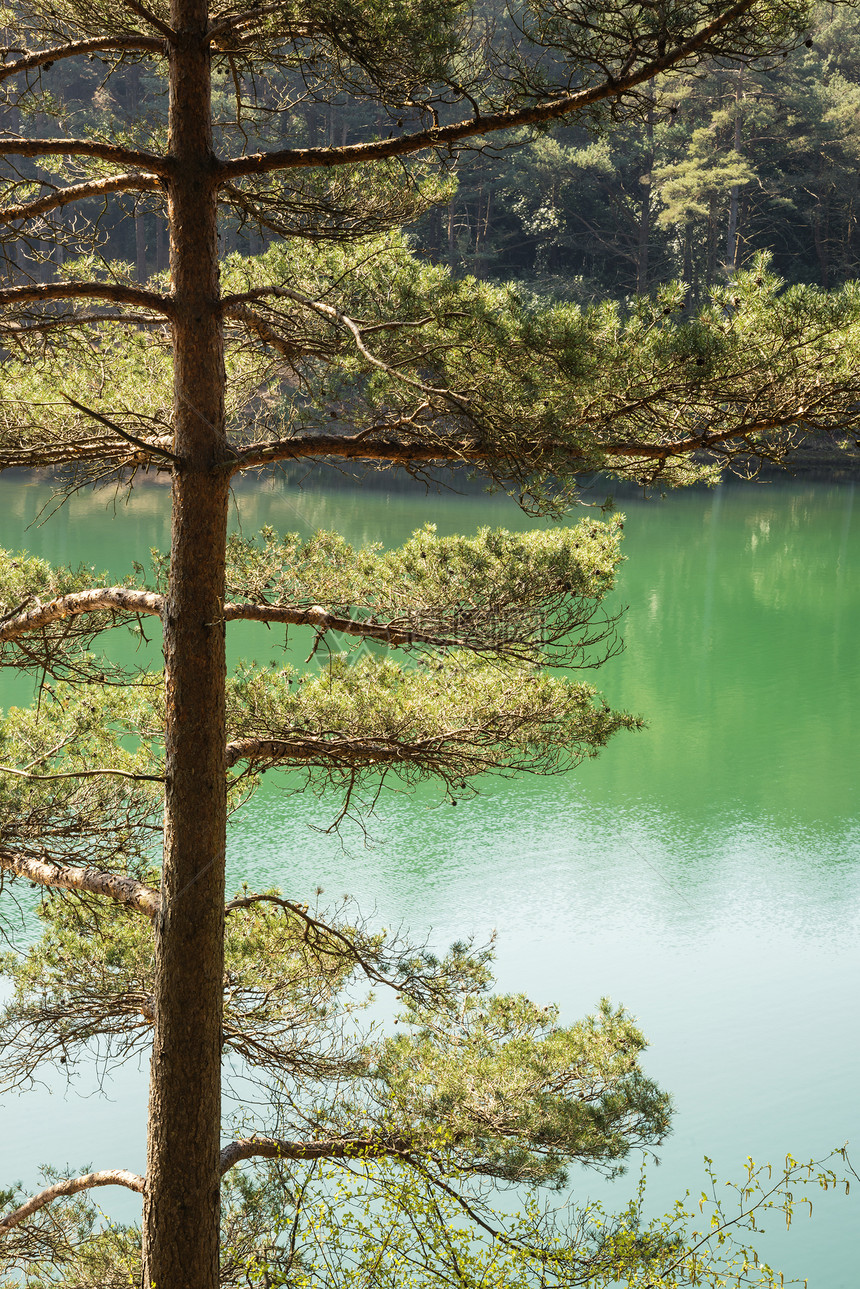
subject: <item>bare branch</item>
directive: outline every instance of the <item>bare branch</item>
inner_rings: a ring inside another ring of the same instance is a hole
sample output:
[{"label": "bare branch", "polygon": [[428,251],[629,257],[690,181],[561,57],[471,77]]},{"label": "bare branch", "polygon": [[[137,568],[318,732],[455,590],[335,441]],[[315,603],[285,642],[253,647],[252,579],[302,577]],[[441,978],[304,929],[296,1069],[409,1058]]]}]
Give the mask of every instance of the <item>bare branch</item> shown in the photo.
[{"label": "bare branch", "polygon": [[29,139],[21,137],[0,138],[0,156],[87,156],[111,162],[142,171],[150,171],[165,177],[169,174],[169,163],[165,158],[145,152],[128,149],[117,145],[90,139],[63,138],[43,139]]},{"label": "bare branch", "polygon": [[151,919],[159,912],[161,901],[159,892],[129,876],[105,872],[101,870],[50,862],[11,852],[0,851],[0,870],[13,874],[42,886],[104,896]]},{"label": "bare branch", "polygon": [[[381,426],[377,435],[362,432],[354,435],[318,434],[299,435],[283,440],[252,444],[239,452],[232,468],[235,472],[259,467],[285,460],[333,456],[349,460],[365,460],[407,464],[456,463],[466,462],[479,464],[492,460],[495,454],[473,441],[451,437],[439,438],[430,442],[399,441],[391,434],[398,428],[395,424],[390,430]],[[580,454],[570,450],[570,459],[579,459]]]},{"label": "bare branch", "polygon": [[227,602],[224,607],[224,621],[252,621],[290,625],[311,625],[322,631],[331,630],[362,638],[372,639],[393,647],[407,647],[417,643],[448,648],[469,647],[469,641],[440,633],[413,631],[336,615],[317,605],[302,609],[279,605],[259,604],[239,604]]},{"label": "bare branch", "polygon": [[686,41],[633,71],[616,79],[609,76],[597,85],[525,108],[512,108],[485,116],[474,116],[446,126],[439,126],[394,138],[344,146],[281,150],[238,157],[222,163],[221,174],[226,182],[242,176],[303,167],[334,167],[407,155],[430,148],[448,148],[464,139],[556,120],[604,101],[618,98],[694,55],[724,30],[748,12],[758,0],[741,0],[702,28]]},{"label": "bare branch", "polygon": [[137,36],[130,37],[100,38],[73,42],[63,45],[30,53],[13,63],[0,65],[0,83],[17,74],[33,70],[46,64],[77,56],[100,52],[145,52],[166,55],[165,41],[151,37]]},{"label": "bare branch", "polygon": [[340,1159],[362,1160],[389,1156],[407,1157],[414,1148],[414,1142],[407,1138],[394,1136],[375,1136],[351,1139],[337,1139],[299,1142],[256,1136],[235,1140],[222,1149],[220,1157],[222,1175],[237,1163],[246,1159],[260,1158],[291,1160]]},{"label": "bare branch", "polygon": [[170,317],[173,311],[170,297],[126,284],[102,282],[60,282],[46,284],[30,284],[0,290],[0,307],[37,302],[76,299],[101,299],[116,304],[127,304],[148,309]]},{"label": "bare branch", "polygon": [[0,224],[31,218],[88,198],[103,196],[112,192],[151,191],[160,189],[162,181],[156,174],[125,173],[111,178],[85,182],[54,191],[33,201],[0,210]]},{"label": "bare branch", "polygon": [[0,1237],[5,1235],[24,1220],[58,1198],[74,1195],[82,1191],[105,1186],[116,1185],[123,1186],[139,1193],[144,1191],[144,1178],[127,1170],[117,1169],[86,1174],[76,1178],[62,1180],[46,1188],[28,1200],[0,1221]]},{"label": "bare branch", "polygon": [[101,611],[121,611],[136,615],[141,614],[160,615],[163,607],[163,597],[156,593],[117,586],[70,593],[22,612],[17,612],[0,619],[0,643],[14,640],[27,633],[41,629],[53,622],[78,615]]},{"label": "bare branch", "polygon": [[79,402],[64,392],[63,396],[67,402],[79,411],[101,423],[131,444],[146,452],[166,459],[175,465],[180,464],[180,458],[162,446],[149,442],[131,434],[100,413]]}]

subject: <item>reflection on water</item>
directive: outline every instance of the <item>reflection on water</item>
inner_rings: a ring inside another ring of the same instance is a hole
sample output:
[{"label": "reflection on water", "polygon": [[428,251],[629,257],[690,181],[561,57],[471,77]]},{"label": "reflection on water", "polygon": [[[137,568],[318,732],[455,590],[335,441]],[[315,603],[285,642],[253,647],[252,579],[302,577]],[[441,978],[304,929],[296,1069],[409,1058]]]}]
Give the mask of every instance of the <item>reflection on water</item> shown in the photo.
[{"label": "reflection on water", "polygon": [[[676,1094],[676,1130],[652,1179],[655,1204],[702,1185],[701,1157],[708,1152],[725,1175],[739,1175],[744,1160],[821,1153],[853,1137],[860,1152],[857,986],[860,973],[860,832],[856,794],[860,705],[860,524],[852,487],[785,483],[680,494],[658,503],[625,497],[627,557],[615,601],[627,605],[626,652],[595,675],[611,702],[647,716],[647,731],[620,735],[600,759],[567,778],[492,780],[478,798],[451,808],[428,787],[413,797],[388,794],[371,826],[372,843],[353,833],[340,840],[307,828],[331,822],[331,805],[307,802],[270,781],[232,830],[231,880],[279,884],[296,898],[309,898],[319,883],[333,900],[349,891],[388,924],[402,921],[442,944],[468,932],[483,940],[498,929],[500,983],[560,1004],[571,1020],[605,994],[630,1006],[652,1041],[648,1069]],[[248,533],[267,522],[287,530],[335,527],[351,538],[394,544],[430,518],[445,532],[530,524],[503,498],[339,489],[319,492],[242,487],[234,516]],[[28,1096],[4,1108],[2,1176],[33,1176],[33,1159],[141,1167],[145,1076],[118,1080],[115,1104]],[[166,543],[166,494],[145,488],[115,517],[91,496],[78,498],[43,528],[22,532],[46,494],[42,485],[0,480],[0,541],[123,573],[153,545]],[[819,1203],[813,1220],[765,1243],[768,1255],[793,1274],[809,1275],[811,1289],[854,1289],[860,1250],[856,1218],[846,1202]],[[271,650],[271,637],[249,628],[230,644],[232,656]],[[576,1189],[605,1194],[605,1186],[579,1175]]]}]

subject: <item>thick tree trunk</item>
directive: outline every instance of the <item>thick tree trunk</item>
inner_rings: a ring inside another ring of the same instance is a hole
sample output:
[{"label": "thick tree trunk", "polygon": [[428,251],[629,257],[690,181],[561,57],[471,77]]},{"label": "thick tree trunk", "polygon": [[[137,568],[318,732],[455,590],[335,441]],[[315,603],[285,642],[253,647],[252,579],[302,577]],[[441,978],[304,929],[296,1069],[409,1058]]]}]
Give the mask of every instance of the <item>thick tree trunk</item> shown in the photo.
[{"label": "thick tree trunk", "polygon": [[170,56],[170,154],[173,168],[169,186],[170,251],[174,293],[174,393],[175,451],[182,461],[174,475],[170,586],[163,620],[166,673],[166,821],[161,913],[156,920],[156,1016],[151,1070],[149,1136],[144,1228],[145,1285],[150,1289],[217,1289],[218,1277],[220,1085],[226,807],[224,698],[225,676],[223,605],[228,486],[225,458],[223,341],[220,322],[216,204],[217,165],[212,146],[206,0],[173,0],[171,22],[177,35]]}]

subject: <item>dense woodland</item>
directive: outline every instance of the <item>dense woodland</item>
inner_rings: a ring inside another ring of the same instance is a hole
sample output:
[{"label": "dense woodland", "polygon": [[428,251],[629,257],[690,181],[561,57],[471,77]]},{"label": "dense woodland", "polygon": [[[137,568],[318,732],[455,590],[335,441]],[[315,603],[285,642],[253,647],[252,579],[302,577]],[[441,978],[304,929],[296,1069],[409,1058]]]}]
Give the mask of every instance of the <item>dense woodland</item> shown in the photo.
[{"label": "dense woodland", "polygon": [[[470,145],[433,175],[437,199],[431,210],[410,219],[426,205],[428,174],[420,202],[404,194],[404,221],[420,254],[480,279],[520,281],[525,289],[583,301],[641,294],[674,277],[688,284],[690,302],[762,251],[771,252],[774,270],[785,280],[833,288],[858,275],[860,263],[860,13],[821,3],[805,46],[768,64],[742,65],[724,61],[663,85],[652,81],[637,117],[604,130],[604,121],[576,121],[549,131]],[[123,73],[94,54],[83,71],[78,61],[36,68],[32,93],[3,113],[7,131],[38,134],[58,114],[71,133],[86,129],[118,141],[144,123],[155,140],[163,132],[166,104],[146,65],[129,59]],[[49,280],[64,257],[56,236],[74,253],[85,249],[75,234],[96,219],[101,255],[134,264],[138,281],[167,269],[167,232],[161,196],[145,194],[90,203],[49,213],[42,240],[14,225],[5,229],[6,277]],[[279,117],[280,132],[309,146],[355,143],[384,125],[360,103],[316,102],[305,94],[300,110]],[[222,224],[223,251],[260,252],[279,232],[264,206],[249,204],[243,219]],[[244,132],[251,146],[268,122],[242,119],[241,102],[248,91],[225,61],[218,78],[226,119],[238,115],[230,133]],[[57,179],[49,159],[16,161],[21,198],[52,192]],[[313,229],[315,211],[308,206],[288,230]],[[268,87],[275,99],[296,89],[285,81]],[[7,31],[4,42],[14,57],[14,35]]]}]

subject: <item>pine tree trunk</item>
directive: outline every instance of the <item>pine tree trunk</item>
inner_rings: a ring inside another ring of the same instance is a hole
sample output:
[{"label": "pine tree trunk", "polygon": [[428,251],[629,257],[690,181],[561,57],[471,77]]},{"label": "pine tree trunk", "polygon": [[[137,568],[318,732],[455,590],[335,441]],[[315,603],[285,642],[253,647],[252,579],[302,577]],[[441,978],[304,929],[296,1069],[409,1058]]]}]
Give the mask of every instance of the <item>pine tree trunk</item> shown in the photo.
[{"label": "pine tree trunk", "polygon": [[206,0],[173,0],[171,23],[177,35],[170,57],[170,155],[174,166],[169,186],[170,255],[174,292],[174,393],[175,451],[182,461],[174,476],[170,583],[164,625],[166,676],[166,806],[162,909],[156,932],[156,1016],[151,1071],[148,1155],[144,1226],[144,1281],[148,1289],[218,1289],[218,1254],[221,1025],[223,965],[225,819],[225,665],[223,610],[228,478],[225,470],[224,367],[219,298],[215,160],[212,145]]}]

